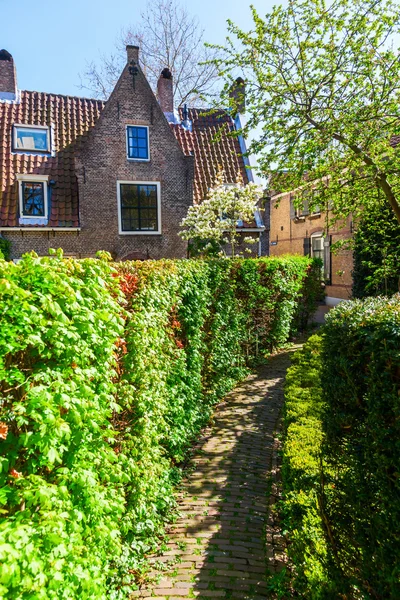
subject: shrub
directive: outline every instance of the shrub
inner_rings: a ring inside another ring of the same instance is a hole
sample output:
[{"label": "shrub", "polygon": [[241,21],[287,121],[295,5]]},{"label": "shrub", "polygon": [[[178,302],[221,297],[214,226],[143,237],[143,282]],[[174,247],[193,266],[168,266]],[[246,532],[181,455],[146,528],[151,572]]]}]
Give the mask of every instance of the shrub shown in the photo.
[{"label": "shrub", "polygon": [[0,291],[1,295],[0,359],[1,413],[0,501],[2,505],[0,531],[0,597],[16,599],[102,598],[105,585],[108,557],[119,552],[118,520],[124,513],[123,474],[112,444],[111,416],[115,405],[115,371],[114,342],[123,330],[115,285],[106,262],[91,260],[75,261],[58,258],[42,259],[27,255],[19,264],[1,262]]},{"label": "shrub", "polygon": [[49,259],[27,254],[19,264],[1,262],[1,305],[0,363],[3,400],[0,409],[2,456],[1,500],[4,511],[0,526],[1,594],[3,598],[125,598],[135,586],[134,577],[143,568],[143,555],[158,544],[163,534],[163,524],[174,504],[173,488],[179,476],[178,467],[197,432],[208,419],[214,403],[263,356],[286,341],[300,297],[307,288],[309,258],[297,257],[270,260],[152,261],[111,265],[105,260],[63,260],[61,254]]},{"label": "shrub", "polygon": [[284,499],[281,505],[283,526],[290,541],[288,551],[293,566],[292,587],[303,597],[315,599],[334,595],[334,585],[330,576],[330,560],[320,512],[320,503],[322,498],[321,477],[321,449],[323,436],[322,425],[322,415],[324,404],[322,397],[321,364],[321,353],[323,337],[319,335],[312,335],[302,348],[293,355],[291,367],[288,369],[285,386],[284,435],[282,472]]},{"label": "shrub", "polygon": [[329,313],[321,338],[312,337],[295,359],[287,378],[286,397],[284,460],[284,480],[285,496],[283,506],[284,523],[289,532],[289,551],[295,566],[294,586],[307,598],[396,598],[400,596],[400,555],[398,539],[398,523],[400,518],[399,449],[400,432],[399,417],[400,363],[400,295],[389,299],[379,298],[342,304]]},{"label": "shrub", "polygon": [[0,259],[3,259],[8,261],[10,258],[11,242],[0,235]]},{"label": "shrub", "polygon": [[369,296],[375,296],[383,294],[390,295],[399,291],[400,279],[400,225],[390,208],[382,203],[378,203],[375,208],[371,207],[365,212],[357,225],[354,241],[353,296],[360,299]]},{"label": "shrub", "polygon": [[395,295],[390,300],[383,298],[369,299],[341,305],[327,317],[323,365],[324,394],[327,406],[324,416],[325,441],[324,452],[335,474],[335,487],[327,505],[327,516],[333,527],[333,539],[338,557],[339,566],[356,588],[361,590],[365,598],[395,598],[400,596],[400,549],[398,531],[400,516],[400,418],[400,295]]}]

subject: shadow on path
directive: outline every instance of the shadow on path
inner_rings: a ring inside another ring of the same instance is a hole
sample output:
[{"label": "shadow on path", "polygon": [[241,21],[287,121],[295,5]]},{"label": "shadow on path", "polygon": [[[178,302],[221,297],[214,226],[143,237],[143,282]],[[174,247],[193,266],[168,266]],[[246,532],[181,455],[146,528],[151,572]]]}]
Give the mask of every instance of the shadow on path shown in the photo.
[{"label": "shadow on path", "polygon": [[179,598],[228,598],[246,600],[267,599],[267,582],[268,564],[273,561],[274,548],[272,535],[266,536],[273,456],[276,445],[275,435],[283,402],[283,386],[285,374],[290,362],[290,356],[299,346],[297,345],[270,358],[267,364],[262,366],[232,391],[216,409],[213,424],[205,431],[194,452],[193,461],[196,470],[182,483],[179,503],[181,516],[171,528],[168,549],[161,557],[154,557],[154,561],[175,562],[171,569],[163,574],[160,582],[133,595],[137,597],[175,600]]}]

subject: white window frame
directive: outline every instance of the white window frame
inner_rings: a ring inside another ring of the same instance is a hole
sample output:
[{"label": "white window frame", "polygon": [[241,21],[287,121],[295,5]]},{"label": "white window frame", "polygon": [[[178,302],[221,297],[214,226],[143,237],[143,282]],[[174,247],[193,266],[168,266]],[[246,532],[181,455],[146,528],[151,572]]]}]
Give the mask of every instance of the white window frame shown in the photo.
[{"label": "white window frame", "polygon": [[[131,124],[126,124],[125,129],[126,127],[126,153],[127,159],[128,161],[139,162],[149,162],[150,160],[150,149],[149,130],[149,126],[145,125]],[[147,130],[147,143],[148,155],[147,159],[130,157],[129,155],[128,132],[128,128],[131,128],[129,127],[144,128]]]},{"label": "white window frame", "polygon": [[[120,235],[159,235],[162,233],[161,216],[161,187],[160,182],[154,181],[135,181],[117,180],[117,192],[118,214],[118,227]],[[157,217],[158,229],[155,231],[122,231],[121,193],[121,184],[142,185],[155,185],[157,189]]]},{"label": "white window frame", "polygon": [[324,232],[322,231],[318,231],[320,232],[315,232],[311,234],[310,239],[310,246],[311,256],[313,256],[313,247],[312,243],[313,239],[317,238],[321,238],[323,243],[322,246],[322,251],[324,251],[324,247],[325,241]]},{"label": "white window frame", "polygon": [[[45,154],[51,154],[52,149],[51,132],[51,127],[44,125],[32,125],[28,124],[14,123],[13,126],[13,152],[28,154],[37,154],[41,155]],[[17,133],[18,129],[30,129],[45,130],[47,133],[47,148],[44,150],[21,148],[17,148]]]},{"label": "white window frame", "polygon": [[[18,174],[17,177],[18,184],[19,206],[19,215],[20,219],[31,221],[33,223],[39,221],[48,220],[48,184],[49,176],[44,175],[28,174]],[[40,216],[36,216],[26,215],[23,214],[23,183],[43,183],[44,197],[44,215]]]}]

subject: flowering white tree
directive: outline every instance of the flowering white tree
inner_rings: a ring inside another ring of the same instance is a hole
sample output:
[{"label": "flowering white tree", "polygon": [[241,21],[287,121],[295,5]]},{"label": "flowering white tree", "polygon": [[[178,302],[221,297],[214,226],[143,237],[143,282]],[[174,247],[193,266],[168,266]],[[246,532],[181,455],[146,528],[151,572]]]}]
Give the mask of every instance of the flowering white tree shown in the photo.
[{"label": "flowering white tree", "polygon": [[[262,195],[262,189],[254,183],[243,185],[239,176],[236,184],[224,184],[222,170],[217,175],[215,186],[210,190],[206,199],[199,204],[189,207],[188,213],[181,223],[182,231],[178,234],[184,239],[193,242],[203,248],[206,252],[217,248],[225,254],[224,246],[229,243],[231,250],[231,256],[235,257],[235,251],[241,234],[237,230],[239,221],[248,222],[254,221],[254,214],[257,209],[257,203]],[[244,238],[244,243],[255,243],[254,238]]]}]

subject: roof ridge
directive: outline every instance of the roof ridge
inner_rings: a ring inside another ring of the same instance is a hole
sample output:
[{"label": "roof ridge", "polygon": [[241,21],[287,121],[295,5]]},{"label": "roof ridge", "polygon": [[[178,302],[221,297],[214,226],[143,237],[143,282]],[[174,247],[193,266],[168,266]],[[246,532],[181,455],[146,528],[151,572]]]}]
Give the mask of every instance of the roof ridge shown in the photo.
[{"label": "roof ridge", "polygon": [[19,90],[20,93],[35,94],[44,94],[44,95],[60,97],[81,100],[86,100],[99,103],[106,104],[107,101],[102,99],[86,97],[87,96],[81,96],[66,94],[57,93],[40,91],[34,90]]}]

